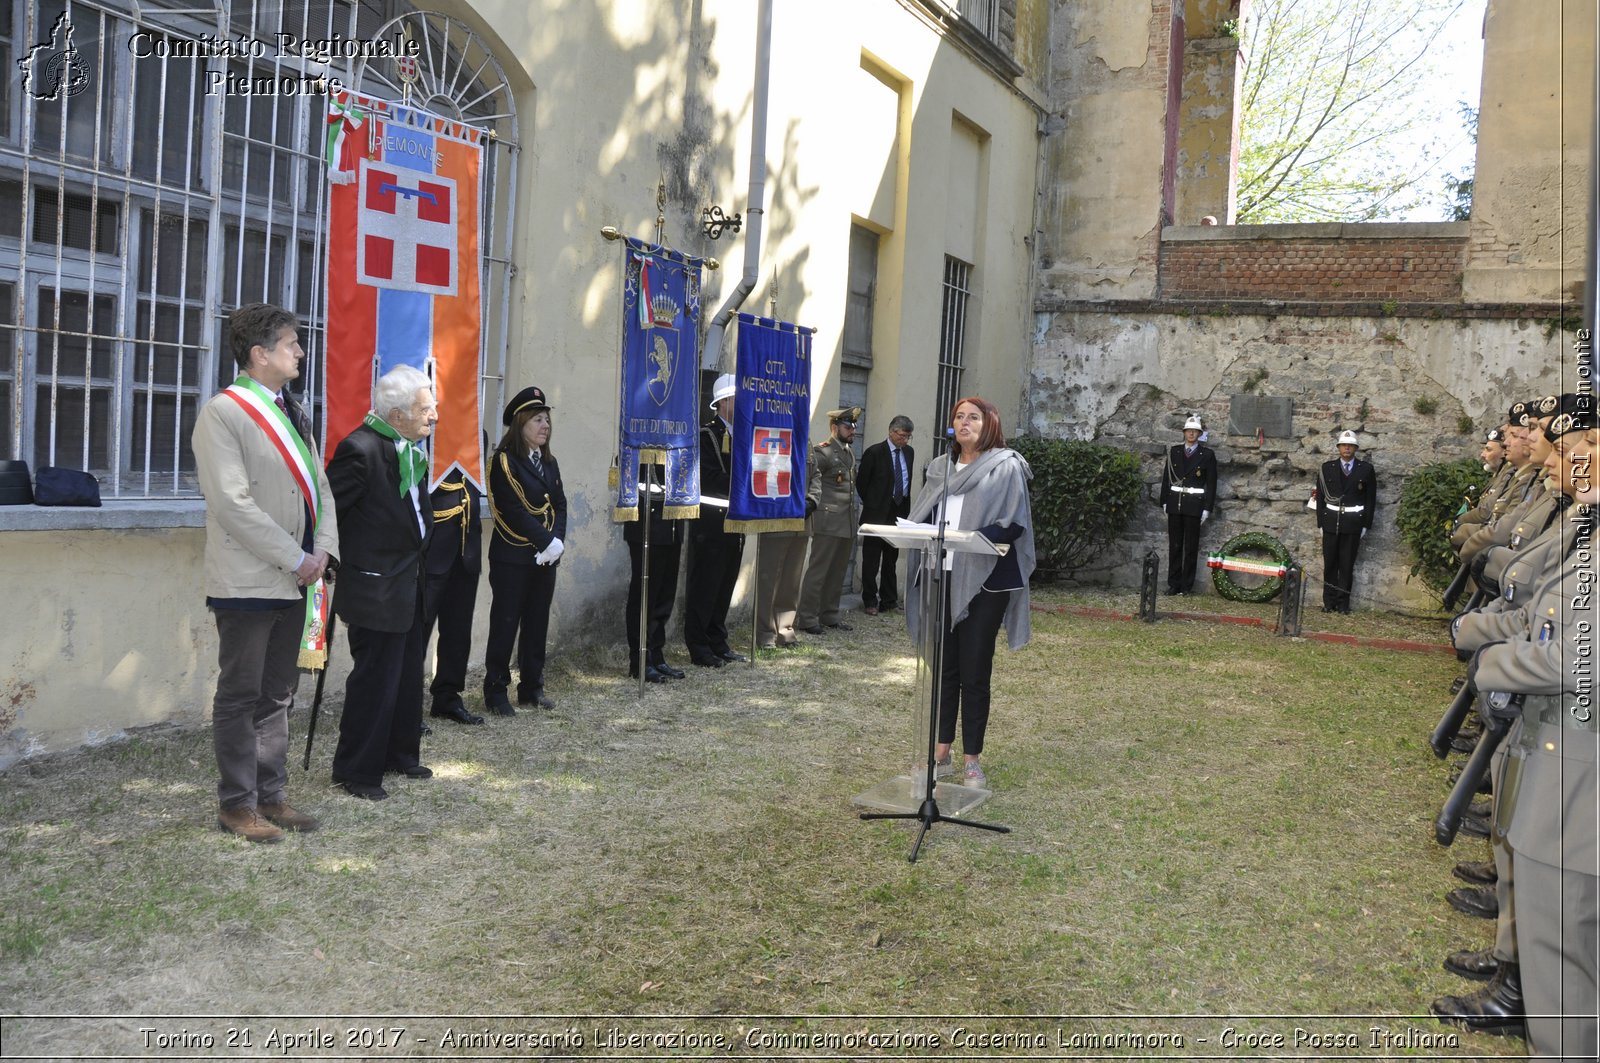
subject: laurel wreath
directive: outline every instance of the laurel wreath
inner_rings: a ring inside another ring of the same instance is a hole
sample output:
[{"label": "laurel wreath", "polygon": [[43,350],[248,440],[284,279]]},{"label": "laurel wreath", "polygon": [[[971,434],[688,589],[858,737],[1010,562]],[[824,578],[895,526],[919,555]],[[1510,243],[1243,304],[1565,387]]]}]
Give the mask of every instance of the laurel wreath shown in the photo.
[{"label": "laurel wreath", "polygon": [[[1283,577],[1266,577],[1258,586],[1244,587],[1235,581],[1231,572],[1223,568],[1213,568],[1212,573],[1213,584],[1219,596],[1227,600],[1245,602],[1269,602],[1278,595],[1283,585]],[[1217,554],[1225,558],[1239,557],[1249,552],[1265,553],[1274,563],[1287,567],[1294,564],[1290,553],[1278,539],[1263,532],[1251,532],[1238,535],[1224,543]]]}]

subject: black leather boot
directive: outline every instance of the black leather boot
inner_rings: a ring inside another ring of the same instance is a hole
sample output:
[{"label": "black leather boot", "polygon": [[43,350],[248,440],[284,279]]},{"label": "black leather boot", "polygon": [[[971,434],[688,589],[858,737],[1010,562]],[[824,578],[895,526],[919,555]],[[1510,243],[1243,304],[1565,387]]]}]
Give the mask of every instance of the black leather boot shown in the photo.
[{"label": "black leather boot", "polygon": [[1472,1032],[1503,1036],[1512,1035],[1525,1036],[1525,1016],[1518,964],[1506,962],[1500,964],[1493,978],[1478,992],[1470,995],[1441,997],[1432,1003],[1431,1010],[1442,1022],[1459,1026]]},{"label": "black leather boot", "polygon": [[507,717],[516,715],[516,711],[507,695],[506,687],[502,686],[494,687],[485,686],[484,693],[485,709],[493,715]]},{"label": "black leather boot", "polygon": [[1477,981],[1490,981],[1498,971],[1501,963],[1494,955],[1491,948],[1477,951],[1462,950],[1449,954],[1443,962],[1444,968],[1459,976]]}]

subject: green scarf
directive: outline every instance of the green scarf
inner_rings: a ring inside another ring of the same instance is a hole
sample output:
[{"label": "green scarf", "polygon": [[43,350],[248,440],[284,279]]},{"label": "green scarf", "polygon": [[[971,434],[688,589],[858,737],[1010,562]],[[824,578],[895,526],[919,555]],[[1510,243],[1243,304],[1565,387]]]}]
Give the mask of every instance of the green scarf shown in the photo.
[{"label": "green scarf", "polygon": [[426,476],[428,461],[421,451],[409,441],[404,439],[393,427],[374,413],[368,412],[363,422],[381,436],[401,443],[398,452],[401,496],[407,496]]}]

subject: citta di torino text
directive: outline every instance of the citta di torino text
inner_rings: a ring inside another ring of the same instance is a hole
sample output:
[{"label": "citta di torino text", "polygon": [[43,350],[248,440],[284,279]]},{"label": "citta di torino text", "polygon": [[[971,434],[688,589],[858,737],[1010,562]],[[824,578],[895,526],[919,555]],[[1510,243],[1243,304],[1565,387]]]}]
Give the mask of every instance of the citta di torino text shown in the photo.
[{"label": "citta di torino text", "polygon": [[246,36],[230,37],[214,34],[204,34],[192,39],[175,38],[140,30],[129,39],[129,51],[135,58],[268,59],[296,58],[324,64],[334,59],[415,58],[421,55],[420,44],[397,32],[390,38],[362,39],[348,38],[338,34],[325,38],[303,38],[290,32],[277,32],[265,40]]}]

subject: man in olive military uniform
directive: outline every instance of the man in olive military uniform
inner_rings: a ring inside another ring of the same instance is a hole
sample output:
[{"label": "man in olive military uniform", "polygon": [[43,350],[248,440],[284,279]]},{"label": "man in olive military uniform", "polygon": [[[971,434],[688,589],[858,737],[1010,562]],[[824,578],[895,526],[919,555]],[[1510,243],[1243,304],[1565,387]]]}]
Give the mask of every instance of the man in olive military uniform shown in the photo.
[{"label": "man in olive military uniform", "polygon": [[807,508],[810,538],[810,555],[802,587],[797,628],[812,634],[822,634],[825,628],[853,629],[838,616],[844,576],[850,558],[854,535],[855,457],[851,446],[862,409],[858,406],[829,411],[830,436],[810,449],[808,456]]},{"label": "man in olive military uniform", "polygon": [[1204,429],[1199,415],[1191,412],[1183,427],[1184,441],[1169,448],[1162,474],[1162,508],[1168,519],[1169,550],[1168,595],[1184,595],[1192,592],[1196,574],[1200,529],[1214,510],[1217,486],[1217,464],[1214,452],[1199,441]]},{"label": "man in olive military uniform", "polygon": [[1496,833],[1503,836],[1516,885],[1515,962],[1496,950],[1483,961],[1494,977],[1479,994],[1435,1000],[1432,1011],[1442,1019],[1479,1031],[1499,1032],[1525,1016],[1530,1050],[1541,1057],[1594,1059],[1597,1045],[1595,1003],[1600,959],[1600,861],[1595,814],[1600,786],[1595,764],[1600,750],[1592,671],[1576,665],[1591,658],[1595,624],[1594,506],[1600,499],[1593,463],[1600,449],[1592,396],[1563,396],[1546,438],[1554,444],[1545,464],[1553,479],[1575,502],[1539,543],[1558,538],[1570,547],[1527,594],[1520,608],[1468,613],[1454,624],[1457,647],[1477,647],[1469,674],[1487,711],[1512,720],[1495,796]]},{"label": "man in olive military uniform", "polygon": [[1323,534],[1324,581],[1323,608],[1325,612],[1349,612],[1355,565],[1360,543],[1372,526],[1377,500],[1377,480],[1372,464],[1356,457],[1358,442],[1354,431],[1345,430],[1337,439],[1338,458],[1322,463],[1316,497],[1318,522]]}]

